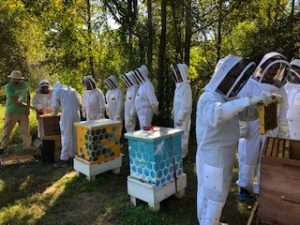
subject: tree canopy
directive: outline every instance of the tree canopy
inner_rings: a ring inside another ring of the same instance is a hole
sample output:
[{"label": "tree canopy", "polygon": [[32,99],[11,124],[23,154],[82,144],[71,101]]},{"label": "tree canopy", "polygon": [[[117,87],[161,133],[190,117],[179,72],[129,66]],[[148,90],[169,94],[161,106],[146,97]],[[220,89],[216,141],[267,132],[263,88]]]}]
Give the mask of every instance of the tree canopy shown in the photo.
[{"label": "tree canopy", "polygon": [[150,78],[154,83],[159,99],[164,99],[160,105],[161,117],[162,121],[169,115],[172,103],[174,83],[172,79],[170,64],[184,62],[190,66],[190,79],[192,84],[194,99],[198,96],[202,88],[211,75],[217,60],[231,53],[250,58],[258,62],[265,53],[271,51],[277,51],[285,55],[289,60],[295,57],[299,57],[300,37],[300,10],[299,1],[293,0],[175,0],[6,0],[0,2],[0,77],[3,85],[7,80],[7,75],[14,69],[19,69],[30,78],[30,82],[33,88],[41,78],[47,78],[52,81],[59,80],[64,83],[72,86],[80,91],[82,87],[81,82],[82,77],[89,74],[94,76],[100,87],[104,88],[103,81],[107,76],[114,74],[118,77],[127,72],[135,69],[142,64],[147,64],[151,73]]}]

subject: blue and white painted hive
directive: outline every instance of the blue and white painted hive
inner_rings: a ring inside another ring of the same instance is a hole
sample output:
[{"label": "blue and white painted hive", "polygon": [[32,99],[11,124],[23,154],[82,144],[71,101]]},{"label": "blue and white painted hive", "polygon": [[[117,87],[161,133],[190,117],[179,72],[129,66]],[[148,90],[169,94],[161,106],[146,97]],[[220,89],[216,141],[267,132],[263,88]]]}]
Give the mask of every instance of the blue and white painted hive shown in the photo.
[{"label": "blue and white painted hive", "polygon": [[130,166],[130,175],[154,184],[158,187],[167,183],[182,175],[183,173],[183,165],[181,155],[182,155],[181,142],[181,136],[183,132],[182,130],[169,128],[155,127],[154,130],[148,131],[141,130],[134,132],[126,133],[124,137],[128,139]]}]

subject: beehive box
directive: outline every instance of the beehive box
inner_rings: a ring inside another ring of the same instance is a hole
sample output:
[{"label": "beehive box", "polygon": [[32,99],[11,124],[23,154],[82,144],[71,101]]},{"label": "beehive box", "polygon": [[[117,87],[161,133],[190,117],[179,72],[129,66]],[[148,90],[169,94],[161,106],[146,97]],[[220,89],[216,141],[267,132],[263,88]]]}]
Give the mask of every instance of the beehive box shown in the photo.
[{"label": "beehive box", "polygon": [[62,148],[61,145],[61,136],[59,135],[55,135],[53,136],[46,136],[41,138],[41,140],[49,140],[54,141],[54,159],[55,161],[59,161],[60,160],[61,148]]},{"label": "beehive box", "polygon": [[261,223],[265,223],[281,225],[298,225],[300,222],[300,147],[300,141],[275,138],[267,138],[262,158],[261,167],[261,182],[258,211],[258,217]]},{"label": "beehive box", "polygon": [[105,162],[112,160],[120,156],[120,148],[121,126],[121,122],[107,119],[99,119],[101,120],[79,122],[74,124],[76,131],[77,144],[76,145],[77,156],[91,163],[99,164]]},{"label": "beehive box", "polygon": [[263,104],[258,104],[259,125],[259,130],[261,135],[265,135],[269,130],[273,130],[274,129],[278,126],[277,121],[277,109],[278,111],[277,103],[274,102],[266,106]]},{"label": "beehive box", "polygon": [[59,115],[53,116],[52,116],[49,114],[45,114],[43,115],[38,115],[38,125],[39,133],[41,138],[47,136],[54,136],[59,135],[61,134],[60,130],[60,126],[59,123],[60,117]]},{"label": "beehive box", "polygon": [[155,127],[153,131],[147,131],[141,130],[125,134],[125,136],[128,140],[130,165],[130,175],[143,180],[154,184],[158,187],[172,181],[174,177],[178,177],[183,174],[183,165],[181,155],[182,150],[181,147],[181,136],[184,131],[177,129]]}]

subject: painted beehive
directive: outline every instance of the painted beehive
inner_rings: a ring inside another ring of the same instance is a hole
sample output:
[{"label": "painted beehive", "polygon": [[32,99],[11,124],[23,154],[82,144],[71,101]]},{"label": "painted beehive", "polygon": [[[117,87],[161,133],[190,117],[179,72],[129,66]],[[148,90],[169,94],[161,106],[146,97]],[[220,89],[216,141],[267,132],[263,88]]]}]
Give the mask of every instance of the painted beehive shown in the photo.
[{"label": "painted beehive", "polygon": [[141,130],[125,134],[125,136],[128,140],[130,165],[130,175],[154,184],[158,187],[165,184],[182,175],[183,173],[183,165],[181,155],[182,155],[181,140],[182,131],[178,129],[164,128],[155,127],[153,131],[147,131]]},{"label": "painted beehive", "polygon": [[92,163],[98,164],[104,162],[112,160],[120,156],[120,152],[121,122],[117,121],[113,121],[108,119],[99,119],[101,120],[79,122],[74,124],[76,130],[77,146],[77,156],[86,160]]}]

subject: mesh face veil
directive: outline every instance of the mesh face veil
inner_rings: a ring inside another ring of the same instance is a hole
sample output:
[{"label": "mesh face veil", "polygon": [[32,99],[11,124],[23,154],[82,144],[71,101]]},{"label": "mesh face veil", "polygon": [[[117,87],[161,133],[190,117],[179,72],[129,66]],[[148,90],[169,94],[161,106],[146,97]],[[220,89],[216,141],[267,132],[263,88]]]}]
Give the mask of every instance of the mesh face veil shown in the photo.
[{"label": "mesh face veil", "polygon": [[220,84],[217,89],[221,91],[225,96],[225,98],[230,98],[236,96],[241,89],[246,83],[247,81],[250,77],[255,69],[255,63],[251,62],[249,64],[249,60],[247,60],[240,58],[240,60],[228,70]]},{"label": "mesh face veil", "polygon": [[235,81],[229,90],[226,95],[226,98],[230,98],[236,96],[238,93],[246,83],[253,73],[255,71],[256,65],[254,62],[250,62],[250,63],[244,61],[242,66],[241,67],[242,70],[240,74]]},{"label": "mesh face veil", "polygon": [[130,79],[129,79],[127,75],[123,75],[121,78],[127,87],[128,88],[134,85]]},{"label": "mesh face veil", "polygon": [[109,76],[105,81],[104,81],[108,88],[112,90],[114,90],[118,88],[116,79],[114,75]]},{"label": "mesh face veil", "polygon": [[173,64],[175,65],[171,65],[171,67],[173,71],[173,77],[176,83],[180,83],[183,82],[183,79],[177,64]]},{"label": "mesh face veil", "polygon": [[137,70],[134,71],[134,76],[138,83],[141,84],[144,82],[142,75],[137,72]]},{"label": "mesh face veil", "polygon": [[[284,60],[276,60],[272,62],[263,70],[263,71],[259,80],[259,82],[264,83],[270,83],[275,86],[280,87],[284,83],[284,79],[287,73],[285,71],[290,69],[290,66],[288,62]],[[271,75],[268,74],[271,73]],[[274,68],[275,66],[275,70]]]},{"label": "mesh face veil", "polygon": [[83,80],[84,85],[87,90],[92,90],[96,89],[96,83],[92,76],[85,76]]}]

